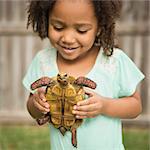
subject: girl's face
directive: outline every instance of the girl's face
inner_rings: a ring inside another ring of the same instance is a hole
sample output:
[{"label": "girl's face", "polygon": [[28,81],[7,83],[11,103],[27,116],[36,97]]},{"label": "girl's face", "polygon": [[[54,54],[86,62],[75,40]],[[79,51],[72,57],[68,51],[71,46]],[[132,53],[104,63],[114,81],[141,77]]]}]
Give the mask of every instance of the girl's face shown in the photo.
[{"label": "girl's face", "polygon": [[91,1],[89,0],[57,0],[50,14],[49,19],[49,24],[48,35],[50,40],[52,44],[58,51],[61,57],[66,60],[75,60],[83,56],[90,50],[93,49],[93,44],[95,40],[95,37],[97,33],[98,29],[98,24],[97,19],[94,12],[94,7]]}]

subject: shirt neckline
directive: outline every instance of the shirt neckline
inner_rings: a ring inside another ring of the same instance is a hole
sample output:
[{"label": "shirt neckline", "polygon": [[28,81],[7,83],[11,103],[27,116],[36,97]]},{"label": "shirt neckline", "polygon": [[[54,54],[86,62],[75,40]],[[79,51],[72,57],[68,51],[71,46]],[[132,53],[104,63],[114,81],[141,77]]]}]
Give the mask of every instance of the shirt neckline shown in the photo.
[{"label": "shirt neckline", "polygon": [[[97,56],[94,64],[90,71],[85,75],[85,77],[89,77],[93,75],[91,74],[94,74],[96,71],[96,69],[99,63],[97,63],[101,61],[100,60],[103,54],[103,48],[100,48],[100,49]],[[53,63],[56,74],[60,73],[59,72],[58,66],[57,63],[57,50],[53,47],[52,49],[53,55],[52,55],[54,59],[53,58]]]}]

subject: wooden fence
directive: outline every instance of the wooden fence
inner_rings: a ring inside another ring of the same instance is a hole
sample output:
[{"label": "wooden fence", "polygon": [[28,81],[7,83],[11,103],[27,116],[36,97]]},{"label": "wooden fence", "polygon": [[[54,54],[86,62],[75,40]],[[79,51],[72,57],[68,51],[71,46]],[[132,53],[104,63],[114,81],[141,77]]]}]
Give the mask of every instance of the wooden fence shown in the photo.
[{"label": "wooden fence", "polygon": [[[32,120],[28,113],[26,109],[26,102],[28,94],[25,90],[22,85],[22,79],[33,57],[37,51],[49,45],[48,40],[41,41],[38,37],[33,34],[31,30],[26,30],[26,1],[13,1],[0,1],[0,123],[22,123],[26,122],[31,124]],[[143,112],[138,118],[131,121],[125,120],[125,122],[130,123],[134,122],[139,124],[143,123],[150,123],[150,103],[149,99],[150,95],[150,58],[149,60],[150,52],[150,32],[149,30],[150,24],[149,7],[150,1],[124,1],[123,8],[122,16],[120,20],[117,25],[118,42],[120,46],[132,59],[136,64],[143,72],[147,76],[139,88],[143,102]]]}]

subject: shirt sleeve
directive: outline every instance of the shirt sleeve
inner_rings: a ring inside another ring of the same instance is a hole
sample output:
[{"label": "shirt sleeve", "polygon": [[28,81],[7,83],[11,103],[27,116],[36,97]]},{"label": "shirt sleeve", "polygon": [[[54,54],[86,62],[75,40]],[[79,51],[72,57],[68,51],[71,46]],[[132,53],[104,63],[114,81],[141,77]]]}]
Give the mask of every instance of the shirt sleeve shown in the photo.
[{"label": "shirt sleeve", "polygon": [[36,80],[40,78],[41,74],[40,69],[40,61],[38,55],[38,53],[33,59],[29,67],[25,76],[24,77],[22,82],[24,86],[29,92],[34,93],[33,89],[32,91],[30,87],[32,83]]},{"label": "shirt sleeve", "polygon": [[135,91],[139,82],[144,79],[145,76],[144,75],[137,67],[133,62],[125,53],[121,51],[119,57],[119,64],[118,69],[119,67],[119,71],[118,76],[119,74],[118,83],[120,88],[119,93],[119,97],[127,96],[131,96]]}]

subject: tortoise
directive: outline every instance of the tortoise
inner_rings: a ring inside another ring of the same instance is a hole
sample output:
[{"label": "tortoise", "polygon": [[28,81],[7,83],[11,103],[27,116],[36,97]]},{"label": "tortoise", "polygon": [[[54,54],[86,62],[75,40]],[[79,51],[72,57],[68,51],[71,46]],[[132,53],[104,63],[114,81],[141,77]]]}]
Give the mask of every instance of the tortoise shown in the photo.
[{"label": "tortoise", "polygon": [[72,115],[73,106],[79,101],[81,101],[85,99],[86,94],[83,88],[84,86],[87,87],[94,89],[96,88],[96,83],[93,81],[83,76],[76,78],[65,73],[63,74],[58,73],[56,77],[48,78],[50,77],[42,77],[31,84],[31,89],[34,90],[43,86],[46,86],[46,90],[45,95],[47,101],[50,105],[50,112],[46,114],[41,118],[36,120],[37,121],[39,125],[41,125],[49,121],[49,122],[53,124],[55,128],[59,129],[63,136],[64,135],[66,131],[71,131],[72,135],[72,145],[77,148],[76,130],[81,124],[83,120],[84,119],[77,119],[73,113]]}]

